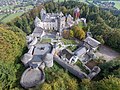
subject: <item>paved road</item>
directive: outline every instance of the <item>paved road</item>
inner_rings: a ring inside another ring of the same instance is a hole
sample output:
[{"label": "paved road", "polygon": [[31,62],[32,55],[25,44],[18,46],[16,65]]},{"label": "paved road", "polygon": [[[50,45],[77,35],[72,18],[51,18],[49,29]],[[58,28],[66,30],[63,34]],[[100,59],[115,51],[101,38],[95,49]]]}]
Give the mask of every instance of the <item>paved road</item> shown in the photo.
[{"label": "paved road", "polygon": [[109,61],[117,57],[120,57],[120,53],[117,52],[110,48],[106,46],[102,45],[99,50],[100,51],[95,54],[99,57],[103,57],[103,59],[106,59],[104,60]]}]

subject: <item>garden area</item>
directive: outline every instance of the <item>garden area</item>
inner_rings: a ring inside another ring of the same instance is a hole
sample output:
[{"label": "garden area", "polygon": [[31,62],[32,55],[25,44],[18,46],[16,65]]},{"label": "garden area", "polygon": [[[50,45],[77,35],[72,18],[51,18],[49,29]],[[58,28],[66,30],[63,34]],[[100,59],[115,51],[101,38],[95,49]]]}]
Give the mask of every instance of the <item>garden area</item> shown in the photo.
[{"label": "garden area", "polygon": [[43,38],[41,42],[37,42],[40,43],[51,43],[51,39],[49,38]]},{"label": "garden area", "polygon": [[61,40],[65,45],[69,45],[69,44],[73,45],[77,45],[76,44],[75,40],[71,40],[62,38]]},{"label": "garden area", "polygon": [[83,64],[79,59],[75,64],[76,65],[82,70],[80,71],[86,72],[84,73],[89,74],[89,70],[87,70]]}]

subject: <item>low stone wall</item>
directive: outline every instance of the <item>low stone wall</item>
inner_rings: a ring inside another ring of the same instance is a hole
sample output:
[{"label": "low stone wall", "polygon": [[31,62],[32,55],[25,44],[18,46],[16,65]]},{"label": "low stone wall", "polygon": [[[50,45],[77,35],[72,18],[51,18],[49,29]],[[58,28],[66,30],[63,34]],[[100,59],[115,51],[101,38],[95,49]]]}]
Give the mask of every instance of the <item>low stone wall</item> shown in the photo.
[{"label": "low stone wall", "polygon": [[57,56],[54,56],[54,61],[55,61],[59,64],[64,68],[66,69],[71,73],[81,79],[88,78],[89,78],[86,73],[85,73],[81,71],[79,70],[81,69],[78,69],[73,66],[66,63],[61,59]]}]

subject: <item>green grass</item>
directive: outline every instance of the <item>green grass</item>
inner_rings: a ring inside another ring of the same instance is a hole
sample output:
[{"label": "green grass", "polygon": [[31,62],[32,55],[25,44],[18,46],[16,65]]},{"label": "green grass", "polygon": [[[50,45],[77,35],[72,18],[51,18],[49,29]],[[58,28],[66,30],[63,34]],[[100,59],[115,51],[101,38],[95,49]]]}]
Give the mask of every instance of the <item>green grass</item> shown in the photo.
[{"label": "green grass", "polygon": [[75,44],[77,43],[73,40],[70,40],[62,38],[62,41],[65,45],[70,44]]},{"label": "green grass", "polygon": [[120,10],[120,1],[114,1],[115,5],[116,8]]},{"label": "green grass", "polygon": [[5,23],[9,22],[15,18],[15,17],[20,16],[25,12],[18,12],[20,13],[11,14],[6,17],[6,18],[1,21],[1,22]]},{"label": "green grass", "polygon": [[[15,18],[15,17],[20,16],[25,12],[19,12],[17,13],[11,14],[6,17],[2,20],[0,22],[6,23],[9,22]],[[9,8],[13,9],[14,7],[14,5],[11,5],[7,6],[3,6],[5,7],[1,6],[0,7],[1,10],[11,9]],[[33,6],[31,5],[27,6],[25,6],[26,10],[31,9],[29,8],[33,8]],[[1,19],[7,14],[2,14],[1,16],[0,14],[0,19]],[[16,10],[20,10],[21,7],[17,7],[17,8],[14,9]]]},{"label": "green grass", "polygon": [[6,14],[2,14],[1,16],[0,14],[0,19],[2,19],[5,15],[6,17]]},{"label": "green grass", "polygon": [[27,6],[26,5],[26,9],[33,8],[33,6],[31,5]]},{"label": "green grass", "polygon": [[23,7],[18,7],[14,9],[16,10],[20,10],[20,8],[26,8],[27,10],[31,8],[33,8],[33,6],[31,5]]},{"label": "green grass", "polygon": [[82,71],[88,74],[90,72],[83,66],[82,61],[81,63],[79,59],[76,63],[76,64],[81,70]]},{"label": "green grass", "polygon": [[50,43],[51,41],[52,40],[48,38],[46,39],[43,38],[41,42],[39,43]]},{"label": "green grass", "polygon": [[11,10],[14,6],[15,5],[10,5],[8,6],[0,6],[1,11],[2,10],[5,10],[11,8]]},{"label": "green grass", "polygon": [[83,26],[83,22],[81,22],[77,25],[82,29],[84,25]]},{"label": "green grass", "polygon": [[70,46],[66,48],[70,50],[73,51],[76,49],[76,46]]}]

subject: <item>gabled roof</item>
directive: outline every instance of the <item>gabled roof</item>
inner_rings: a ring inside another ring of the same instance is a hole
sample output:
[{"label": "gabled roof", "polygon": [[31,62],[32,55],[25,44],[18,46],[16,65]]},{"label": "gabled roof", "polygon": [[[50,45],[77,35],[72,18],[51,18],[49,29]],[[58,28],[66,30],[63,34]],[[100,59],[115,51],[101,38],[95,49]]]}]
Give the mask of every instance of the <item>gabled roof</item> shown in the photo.
[{"label": "gabled roof", "polygon": [[34,37],[32,41],[29,45],[30,46],[32,46],[36,44],[38,40],[37,37]]},{"label": "gabled roof", "polygon": [[100,43],[100,42],[91,37],[88,37],[83,41],[87,43],[94,48],[95,48],[102,43]]},{"label": "gabled roof", "polygon": [[73,53],[79,57],[86,53],[87,51],[85,47],[81,47],[77,49],[77,50]]},{"label": "gabled roof", "polygon": [[35,26],[40,22],[42,21],[36,16],[35,20],[34,21]]},{"label": "gabled roof", "polygon": [[44,58],[45,63],[46,62],[53,61],[53,54],[47,53]]},{"label": "gabled roof", "polygon": [[42,34],[44,30],[45,29],[43,29],[40,27],[35,27],[35,28],[32,34],[34,35],[32,36],[39,37],[42,35]]},{"label": "gabled roof", "polygon": [[26,65],[33,57],[33,55],[31,54],[25,53],[27,54],[24,54],[23,58],[21,60],[24,65]]}]

